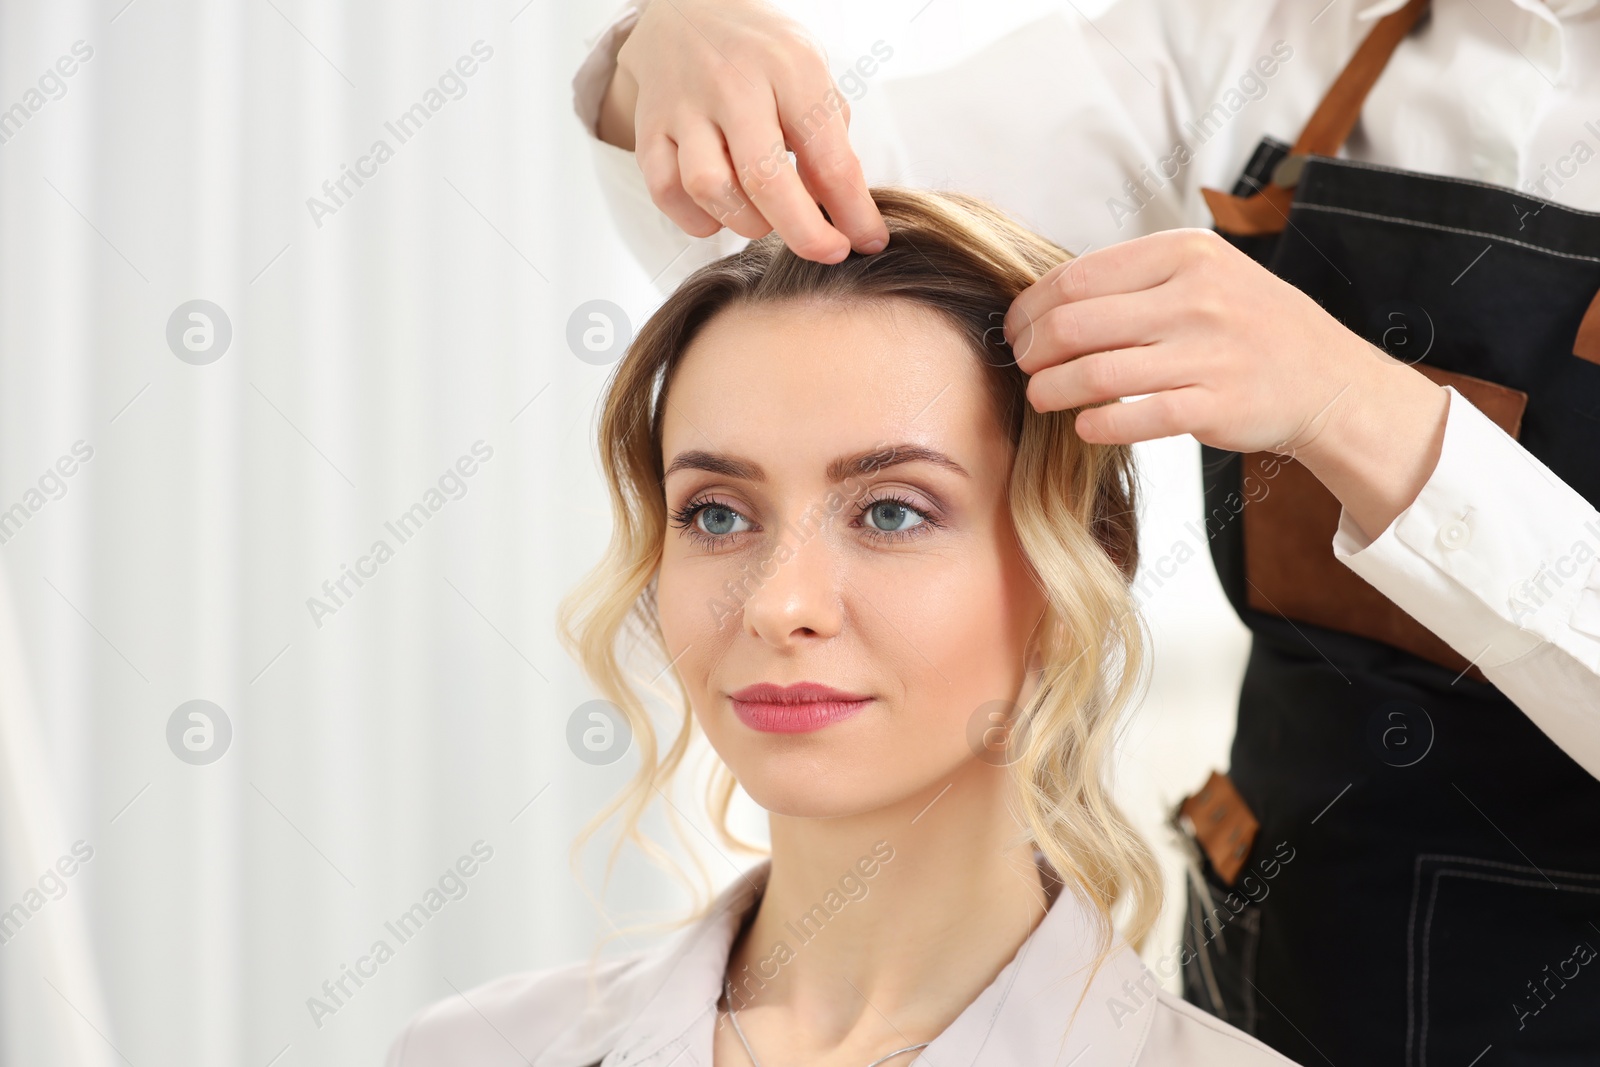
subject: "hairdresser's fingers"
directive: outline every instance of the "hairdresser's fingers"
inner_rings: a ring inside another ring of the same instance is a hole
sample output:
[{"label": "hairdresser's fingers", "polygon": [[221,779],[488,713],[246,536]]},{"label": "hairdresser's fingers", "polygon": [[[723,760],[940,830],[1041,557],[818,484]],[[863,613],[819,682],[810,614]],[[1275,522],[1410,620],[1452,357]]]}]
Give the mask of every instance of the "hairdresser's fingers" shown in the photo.
[{"label": "hairdresser's fingers", "polygon": [[844,235],[853,249],[865,253],[881,250],[888,242],[888,229],[868,190],[863,168],[848,139],[849,106],[824,66],[820,66],[804,84],[790,84],[788,79],[777,85],[786,141],[794,151],[796,168],[811,198],[826,207],[833,228]]},{"label": "hairdresser's fingers", "polygon": [[1159,290],[1146,290],[1134,293],[1109,295],[1050,307],[1023,325],[1013,338],[1012,349],[1018,365],[1027,374],[1035,374],[1048,367],[1092,353],[1152,344],[1169,336],[1175,325],[1175,303]]},{"label": "hairdresser's fingers", "polygon": [[729,151],[743,188],[763,216],[769,220],[787,245],[800,257],[827,263],[838,262],[850,253],[849,239],[826,220],[791,162],[785,138],[778,125],[776,111],[769,99],[761,108],[741,109],[741,114],[724,124]]},{"label": "hairdresser's fingers", "polygon": [[1207,390],[1197,385],[1163,391],[1132,402],[1114,402],[1080,411],[1075,420],[1076,433],[1086,442],[1105,444],[1129,444],[1188,433],[1204,439],[1212,433],[1207,419],[1214,406]]},{"label": "hairdresser's fingers", "polygon": [[1030,403],[1039,411],[1065,410],[1133,396],[1140,396],[1200,384],[1202,372],[1186,349],[1177,346],[1157,344],[1095,353],[1043,369],[1028,380],[1027,393]]},{"label": "hairdresser's fingers", "polygon": [[1054,267],[1014,299],[1005,318],[1005,331],[1008,341],[1015,345],[1016,334],[1027,324],[1055,305],[1120,293],[1129,293],[1158,287],[1184,271],[1210,272],[1227,258],[1243,256],[1215,232],[1202,229],[1177,229],[1149,235],[1095,250]]},{"label": "hairdresser's fingers", "polygon": [[636,161],[643,174],[653,202],[683,231],[695,237],[707,237],[721,230],[721,224],[701,208],[684,188],[679,166],[679,147],[673,140],[663,134],[658,134],[641,141],[636,148]]},{"label": "hairdresser's fingers", "polygon": [[747,238],[757,238],[771,231],[772,226],[736,181],[733,163],[720,131],[708,122],[694,121],[686,124],[677,134],[679,164],[683,187],[701,209],[720,224]]},{"label": "hairdresser's fingers", "polygon": [[825,206],[834,228],[845,235],[854,250],[866,254],[879,251],[888,245],[888,228],[867,186],[865,176],[858,159],[850,150],[846,139],[842,156],[825,147],[816,147],[815,141],[796,152],[796,163],[802,178],[813,197]]}]

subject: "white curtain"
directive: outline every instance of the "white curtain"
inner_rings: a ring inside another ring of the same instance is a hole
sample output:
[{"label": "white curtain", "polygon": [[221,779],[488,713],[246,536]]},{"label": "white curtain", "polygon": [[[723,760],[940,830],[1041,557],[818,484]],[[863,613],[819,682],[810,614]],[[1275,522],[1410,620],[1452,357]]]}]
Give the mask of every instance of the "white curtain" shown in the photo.
[{"label": "white curtain", "polygon": [[[503,973],[575,959],[621,915],[677,904],[670,884],[632,860],[601,907],[567,872],[572,833],[624,781],[630,762],[590,767],[567,749],[566,719],[592,693],[554,639],[554,604],[604,544],[610,516],[592,457],[594,401],[609,369],[578,360],[566,344],[568,317],[588,300],[611,300],[637,324],[658,299],[645,268],[628,259],[597,196],[567,83],[613,3],[248,0],[0,1],[0,455],[0,1063],[248,1066],[373,1063],[417,1007]],[[1129,788],[1149,826],[1225,752],[1230,665],[1193,646],[1220,680],[1186,706],[1176,734],[1138,725]],[[1025,13],[1027,4],[886,5],[915,29],[924,65]],[[1200,614],[1166,596],[1170,647],[1215,622],[1216,596],[1202,589]],[[440,905],[404,940],[389,925],[433,890]],[[1180,487],[1166,506],[1181,520],[1199,509]],[[1154,475],[1193,460],[1180,448]]]}]

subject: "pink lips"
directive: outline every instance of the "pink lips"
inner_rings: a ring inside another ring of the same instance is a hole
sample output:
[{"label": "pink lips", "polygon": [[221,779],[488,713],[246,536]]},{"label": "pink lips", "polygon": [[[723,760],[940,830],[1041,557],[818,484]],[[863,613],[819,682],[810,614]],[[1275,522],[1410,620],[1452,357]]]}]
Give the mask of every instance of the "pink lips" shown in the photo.
[{"label": "pink lips", "polygon": [[785,687],[764,683],[748,686],[730,694],[735,712],[745,725],[764,732],[795,733],[814,731],[852,716],[867,706],[873,698],[813,683],[804,682]]}]

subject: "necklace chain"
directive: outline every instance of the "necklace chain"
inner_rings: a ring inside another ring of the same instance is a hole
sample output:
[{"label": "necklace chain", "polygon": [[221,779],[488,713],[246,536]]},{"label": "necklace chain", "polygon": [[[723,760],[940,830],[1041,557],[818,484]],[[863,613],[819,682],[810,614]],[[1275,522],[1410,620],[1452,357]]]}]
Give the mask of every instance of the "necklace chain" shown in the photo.
[{"label": "necklace chain", "polygon": [[[754,1053],[737,1019],[737,1012],[733,1006],[731,983],[725,980],[725,992],[727,999],[727,1012],[732,1026],[753,1066],[762,1067]],[[866,1067],[877,1067],[893,1057],[928,1046],[931,1042],[925,1041],[920,1043],[907,1046],[889,1053],[869,1063]]]}]

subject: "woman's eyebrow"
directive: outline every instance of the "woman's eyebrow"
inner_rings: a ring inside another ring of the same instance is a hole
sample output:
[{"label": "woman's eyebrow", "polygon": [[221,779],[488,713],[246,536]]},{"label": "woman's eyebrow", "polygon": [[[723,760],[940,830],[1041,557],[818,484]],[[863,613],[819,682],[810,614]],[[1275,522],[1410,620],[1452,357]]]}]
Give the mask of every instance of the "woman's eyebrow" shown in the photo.
[{"label": "woman's eyebrow", "polygon": [[[864,476],[889,467],[907,463],[924,462],[943,467],[965,477],[970,477],[969,472],[954,459],[935,449],[913,444],[898,444],[871,449],[831,461],[825,471],[831,484],[841,482],[852,476]],[[700,450],[688,450],[678,454],[664,472],[663,479],[678,470],[694,469],[755,482],[763,482],[767,479],[763,468],[753,461],[734,456]]]}]

